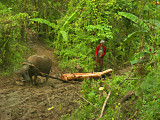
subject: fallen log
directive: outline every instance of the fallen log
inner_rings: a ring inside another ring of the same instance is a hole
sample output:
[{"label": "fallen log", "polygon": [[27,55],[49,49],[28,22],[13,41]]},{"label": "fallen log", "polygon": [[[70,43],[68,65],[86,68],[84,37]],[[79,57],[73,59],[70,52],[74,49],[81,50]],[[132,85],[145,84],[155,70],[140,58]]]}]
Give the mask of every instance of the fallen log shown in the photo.
[{"label": "fallen log", "polygon": [[72,73],[62,74],[61,80],[62,79],[66,81],[75,79],[79,79],[90,78],[101,77],[101,76],[106,74],[113,71],[111,70],[113,69],[110,69],[100,72],[86,73]]},{"label": "fallen log", "polygon": [[59,80],[65,82],[69,82],[67,81],[77,79],[92,78],[101,77],[101,76],[106,74],[113,71],[111,70],[113,69],[109,69],[101,72],[85,73],[70,73],[62,74],[61,78],[55,77],[49,74],[44,74],[46,73],[38,72],[42,75],[40,76],[47,77]]}]

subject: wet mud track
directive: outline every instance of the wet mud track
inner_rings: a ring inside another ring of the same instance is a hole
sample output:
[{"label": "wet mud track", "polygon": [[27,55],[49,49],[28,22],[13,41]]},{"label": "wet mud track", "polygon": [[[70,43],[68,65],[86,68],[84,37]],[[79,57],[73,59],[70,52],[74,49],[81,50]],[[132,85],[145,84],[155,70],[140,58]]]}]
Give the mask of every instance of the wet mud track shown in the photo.
[{"label": "wet mud track", "polygon": [[71,114],[78,106],[77,100],[81,99],[77,96],[76,92],[80,92],[81,88],[79,84],[64,83],[60,81],[52,79],[49,79],[48,83],[43,84],[38,86],[29,85],[23,86],[16,85],[15,82],[16,78],[12,77],[8,78],[1,78],[0,81],[0,119],[3,120],[58,120],[61,116],[67,114]]}]

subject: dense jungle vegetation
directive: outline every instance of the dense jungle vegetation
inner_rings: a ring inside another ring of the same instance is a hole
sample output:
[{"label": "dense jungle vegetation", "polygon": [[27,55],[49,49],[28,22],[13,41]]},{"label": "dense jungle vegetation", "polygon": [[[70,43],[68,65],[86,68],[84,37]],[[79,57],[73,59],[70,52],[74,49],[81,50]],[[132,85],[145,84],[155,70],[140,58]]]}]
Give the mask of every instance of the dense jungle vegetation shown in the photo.
[{"label": "dense jungle vegetation", "polygon": [[[84,80],[82,87],[82,97],[89,102],[78,101],[80,106],[72,115],[66,115],[61,119],[93,119],[110,120],[127,119],[156,120],[160,119],[160,72],[159,56],[160,52],[159,48],[160,42],[160,8],[158,0],[0,0],[0,7],[0,66],[1,75],[9,75],[19,68],[22,61],[29,56],[30,50],[28,39],[29,39],[29,34],[35,34],[38,36],[38,40],[43,42],[55,52],[59,57],[59,64],[62,69],[67,69],[67,72],[77,72],[76,67],[77,64],[83,68],[83,72],[90,72],[94,67],[94,59],[96,48],[100,40],[105,40],[105,45],[108,49],[104,59],[104,65],[105,69],[111,68],[115,70],[115,71],[121,68],[132,67],[123,75],[117,75],[113,72],[111,76],[112,80],[107,78],[104,81],[100,80]],[[108,100],[103,115],[99,117],[103,105],[105,100]]]}]

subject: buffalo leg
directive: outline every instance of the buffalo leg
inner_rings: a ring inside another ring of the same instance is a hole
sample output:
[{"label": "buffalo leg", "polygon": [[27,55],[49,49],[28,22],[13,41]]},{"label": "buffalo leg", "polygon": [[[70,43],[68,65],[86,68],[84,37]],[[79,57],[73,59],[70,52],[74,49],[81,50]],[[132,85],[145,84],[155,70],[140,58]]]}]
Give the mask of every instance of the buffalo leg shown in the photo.
[{"label": "buffalo leg", "polygon": [[34,75],[34,79],[32,79],[32,84],[36,85],[36,83],[37,75]]},{"label": "buffalo leg", "polygon": [[30,79],[29,84],[33,84],[33,80],[31,75],[30,74]]},{"label": "buffalo leg", "polygon": [[46,82],[48,82],[49,77],[46,77]]}]

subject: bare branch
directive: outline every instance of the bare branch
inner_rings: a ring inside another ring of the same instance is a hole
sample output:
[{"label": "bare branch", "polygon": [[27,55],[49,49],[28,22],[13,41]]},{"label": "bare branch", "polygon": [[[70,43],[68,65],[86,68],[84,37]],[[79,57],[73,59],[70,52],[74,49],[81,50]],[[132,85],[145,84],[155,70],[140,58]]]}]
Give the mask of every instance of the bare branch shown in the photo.
[{"label": "bare branch", "polygon": [[100,119],[103,115],[103,113],[108,100],[111,94],[111,92],[110,90],[104,102],[101,113],[99,117]]},{"label": "bare branch", "polygon": [[59,12],[63,17],[65,15],[59,10],[53,6],[50,6]]},{"label": "bare branch", "polygon": [[134,116],[132,116],[128,119],[126,120],[132,120],[132,118],[137,114],[137,110],[133,115]]},{"label": "bare branch", "polygon": [[131,73],[133,69],[133,68],[132,66],[130,74],[122,81],[116,86],[118,86],[124,82],[126,80],[130,78],[128,77],[131,77],[135,72],[135,71],[132,73]]}]

